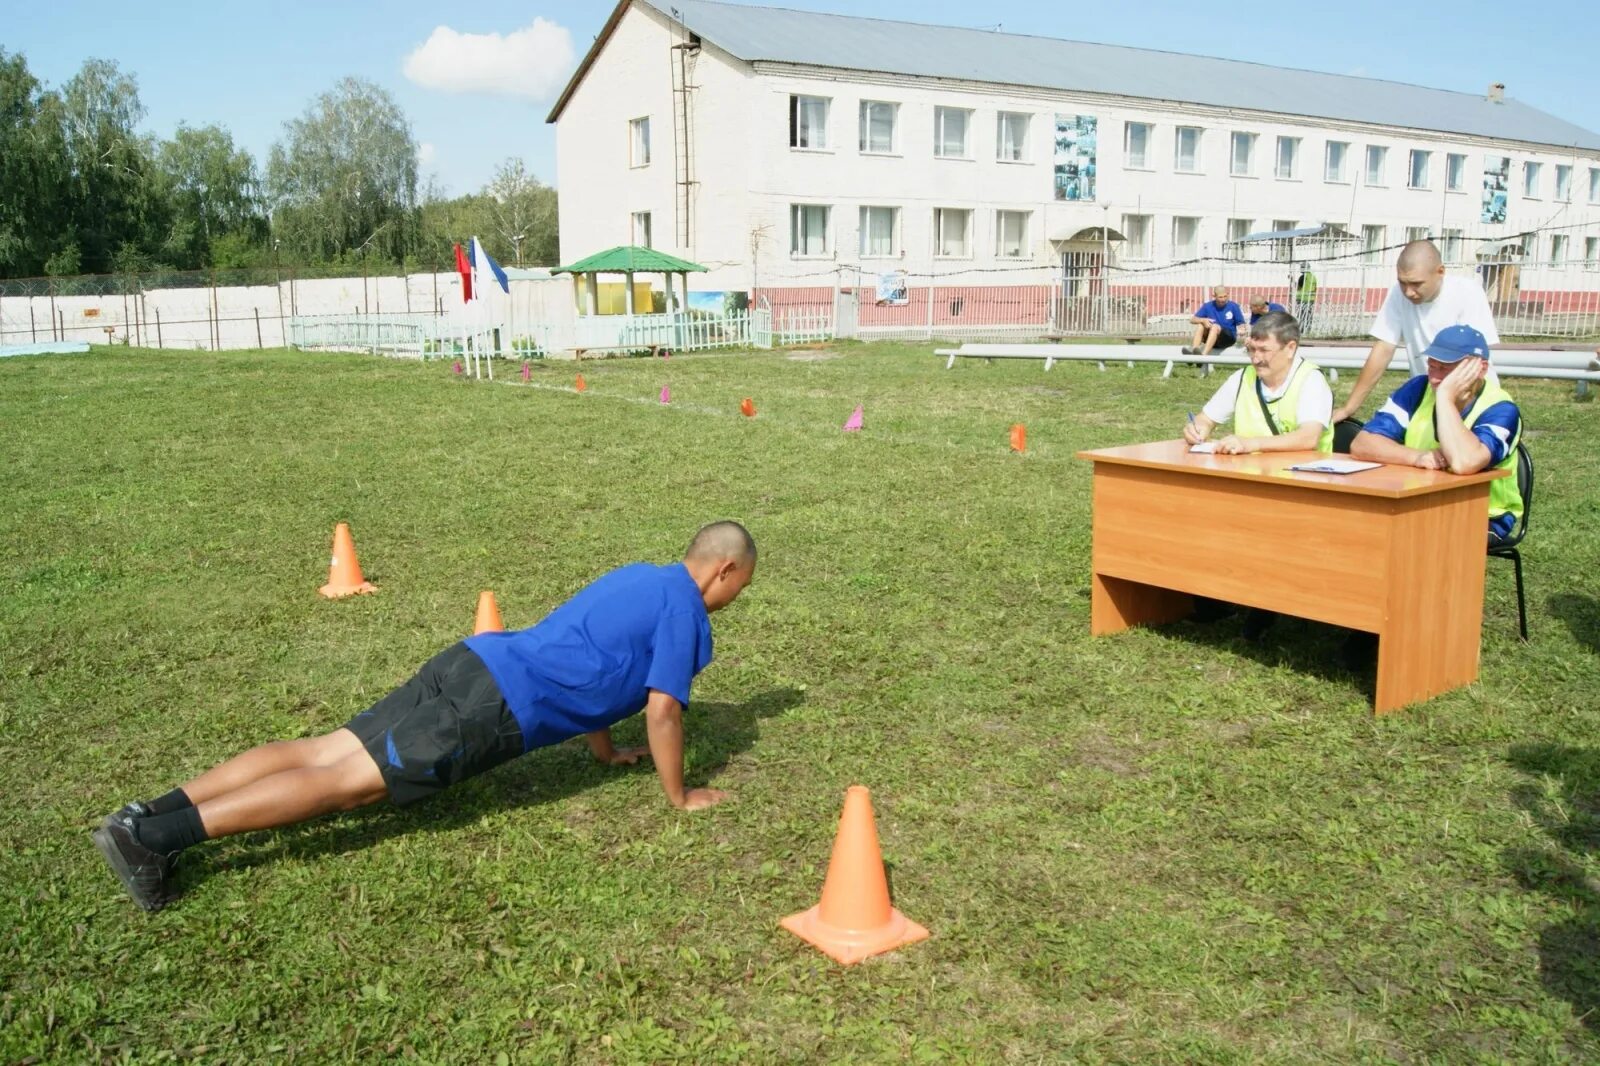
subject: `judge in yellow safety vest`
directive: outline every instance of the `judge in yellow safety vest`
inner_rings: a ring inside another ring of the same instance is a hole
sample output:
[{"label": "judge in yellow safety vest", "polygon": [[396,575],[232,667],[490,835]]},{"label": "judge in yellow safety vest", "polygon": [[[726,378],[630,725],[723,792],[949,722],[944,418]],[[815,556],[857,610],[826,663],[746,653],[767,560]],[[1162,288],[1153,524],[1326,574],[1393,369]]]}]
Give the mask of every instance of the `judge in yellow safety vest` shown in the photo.
[{"label": "judge in yellow safety vest", "polygon": [[1199,415],[1191,417],[1182,434],[1191,446],[1207,441],[1216,425],[1231,420],[1233,432],[1215,442],[1214,451],[1223,455],[1271,451],[1318,451],[1326,453],[1332,451],[1331,393],[1318,365],[1298,356],[1300,333],[1296,318],[1281,311],[1263,314],[1251,327],[1247,347],[1251,365],[1228,377]]}]

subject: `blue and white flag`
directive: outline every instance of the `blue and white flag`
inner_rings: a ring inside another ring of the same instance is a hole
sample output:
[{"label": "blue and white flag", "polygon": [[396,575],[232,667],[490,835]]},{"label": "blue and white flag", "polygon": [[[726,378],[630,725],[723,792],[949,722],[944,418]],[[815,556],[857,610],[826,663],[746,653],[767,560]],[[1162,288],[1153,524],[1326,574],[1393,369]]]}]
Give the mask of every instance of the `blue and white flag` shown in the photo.
[{"label": "blue and white flag", "polygon": [[509,281],[505,272],[489,255],[477,237],[470,239],[470,260],[474,277],[472,288],[472,299],[480,299],[484,291],[484,286],[491,275],[504,293],[509,294]]}]

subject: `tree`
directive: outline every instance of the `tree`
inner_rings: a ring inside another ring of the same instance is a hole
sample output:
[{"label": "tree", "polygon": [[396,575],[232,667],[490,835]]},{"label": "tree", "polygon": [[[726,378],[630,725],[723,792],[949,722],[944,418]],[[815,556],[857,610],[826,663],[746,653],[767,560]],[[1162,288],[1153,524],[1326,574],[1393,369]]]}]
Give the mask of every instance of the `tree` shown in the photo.
[{"label": "tree", "polygon": [[491,214],[498,246],[494,250],[503,255],[510,250],[512,260],[519,266],[526,262],[556,266],[559,252],[557,234],[557,204],[555,191],[539,182],[526,168],[522,159],[513,157],[502,162],[484,191],[492,198]]},{"label": "tree", "polygon": [[64,87],[59,102],[74,228],[85,271],[104,272],[113,269],[117,260],[141,259],[155,242],[151,223],[159,219],[161,205],[157,188],[152,182],[148,146],[134,130],[145,114],[135,79],[107,60],[89,59]]},{"label": "tree", "polygon": [[29,71],[24,56],[0,51],[0,277],[34,276],[42,272],[53,255],[70,246],[75,252],[59,97],[45,90]]},{"label": "tree", "polygon": [[259,198],[259,182],[255,161],[247,151],[235,147],[231,134],[217,125],[195,128],[180,124],[172,139],[161,144],[156,158],[170,219],[162,246],[163,258],[180,268],[188,269],[215,264],[217,248],[227,246],[229,259],[236,259],[241,248],[266,242],[266,221]]},{"label": "tree", "polygon": [[268,201],[272,204],[274,233],[303,257],[329,259],[372,253],[397,262],[415,242],[417,189],[416,146],[406,117],[389,93],[367,80],[346,77],[328,92],[317,97],[302,116],[287,123],[283,140],[272,147],[267,170]]}]

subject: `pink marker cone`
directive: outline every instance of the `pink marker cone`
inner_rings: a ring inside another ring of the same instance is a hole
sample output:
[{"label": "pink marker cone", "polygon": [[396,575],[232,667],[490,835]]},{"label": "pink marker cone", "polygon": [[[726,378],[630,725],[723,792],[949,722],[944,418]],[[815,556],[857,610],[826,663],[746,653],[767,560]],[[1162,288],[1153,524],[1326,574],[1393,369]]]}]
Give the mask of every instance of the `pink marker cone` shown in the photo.
[{"label": "pink marker cone", "polygon": [[863,427],[863,405],[858,404],[851,416],[846,421],[843,426],[843,431],[848,432],[860,431]]},{"label": "pink marker cone", "polygon": [[664,385],[660,391],[659,402],[664,405],[670,404],[671,400],[670,386]]},{"label": "pink marker cone", "polygon": [[461,361],[456,360],[453,365],[453,372],[457,375],[461,375],[464,371]]},{"label": "pink marker cone", "polygon": [[521,368],[521,376],[524,383],[530,382],[531,378],[531,371],[529,363],[524,361]]}]

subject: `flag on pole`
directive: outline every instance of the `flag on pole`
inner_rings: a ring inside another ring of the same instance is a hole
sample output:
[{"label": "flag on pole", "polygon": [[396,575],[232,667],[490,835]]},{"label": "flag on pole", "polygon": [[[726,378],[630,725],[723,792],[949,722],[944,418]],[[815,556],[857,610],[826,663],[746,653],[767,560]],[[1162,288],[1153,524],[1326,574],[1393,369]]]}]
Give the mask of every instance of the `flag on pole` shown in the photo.
[{"label": "flag on pole", "polygon": [[475,284],[473,288],[473,299],[482,295],[490,274],[503,293],[509,294],[509,280],[504,270],[488,254],[479,240],[474,236],[470,241],[472,270],[475,276]]},{"label": "flag on pole", "polygon": [[455,243],[454,250],[457,270],[461,277],[463,302],[468,302],[473,298],[472,277],[472,269],[466,254],[459,243]]}]

